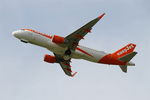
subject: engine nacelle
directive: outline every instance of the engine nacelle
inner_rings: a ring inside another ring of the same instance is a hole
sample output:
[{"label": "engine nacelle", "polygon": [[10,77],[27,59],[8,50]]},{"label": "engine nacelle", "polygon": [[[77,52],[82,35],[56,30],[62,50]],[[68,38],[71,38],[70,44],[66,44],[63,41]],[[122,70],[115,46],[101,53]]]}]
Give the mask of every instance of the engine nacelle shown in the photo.
[{"label": "engine nacelle", "polygon": [[53,56],[46,54],[44,57],[44,61],[48,63],[56,63],[56,58]]},{"label": "engine nacelle", "polygon": [[52,43],[53,42],[57,44],[61,44],[65,42],[65,41],[64,37],[59,36],[55,35],[54,35],[52,39]]}]

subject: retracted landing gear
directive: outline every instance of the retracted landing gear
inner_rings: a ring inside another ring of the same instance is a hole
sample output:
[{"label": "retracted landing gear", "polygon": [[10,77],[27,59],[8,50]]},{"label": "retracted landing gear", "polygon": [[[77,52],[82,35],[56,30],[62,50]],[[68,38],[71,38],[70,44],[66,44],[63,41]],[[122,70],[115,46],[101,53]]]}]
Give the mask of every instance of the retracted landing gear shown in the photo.
[{"label": "retracted landing gear", "polygon": [[65,55],[63,56],[64,60],[68,60],[72,57],[70,57],[71,53],[71,50],[69,49],[65,51]]}]

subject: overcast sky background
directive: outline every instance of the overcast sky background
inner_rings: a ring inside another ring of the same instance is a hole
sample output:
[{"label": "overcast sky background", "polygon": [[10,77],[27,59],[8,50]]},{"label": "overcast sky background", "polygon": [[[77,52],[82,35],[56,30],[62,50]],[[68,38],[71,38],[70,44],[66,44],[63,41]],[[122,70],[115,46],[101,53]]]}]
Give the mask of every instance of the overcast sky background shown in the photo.
[{"label": "overcast sky background", "polygon": [[[0,0],[0,74],[0,100],[71,100],[150,100],[150,60],[149,56],[150,48],[150,0]],[[62,36],[66,36],[91,20],[103,13],[104,12],[107,14],[94,27],[91,34],[88,34],[79,44],[98,50],[102,50],[111,53],[121,48],[129,43],[133,43],[137,44],[136,50],[139,54],[132,61],[136,63],[136,67],[129,67],[127,74],[121,72],[120,68],[117,66],[111,66],[93,63],[82,60],[72,60],[72,70],[79,73],[73,78],[66,76],[58,64],[48,64],[43,61],[43,54],[52,54],[50,51],[30,44],[24,44],[12,36],[11,32],[23,28],[31,28],[47,34],[56,34]]]}]

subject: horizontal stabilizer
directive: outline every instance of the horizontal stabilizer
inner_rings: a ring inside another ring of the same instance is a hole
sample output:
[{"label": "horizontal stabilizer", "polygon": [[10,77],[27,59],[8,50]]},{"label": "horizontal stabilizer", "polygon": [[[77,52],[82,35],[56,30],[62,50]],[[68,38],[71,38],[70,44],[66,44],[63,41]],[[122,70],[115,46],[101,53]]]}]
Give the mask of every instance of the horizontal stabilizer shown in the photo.
[{"label": "horizontal stabilizer", "polygon": [[126,73],[127,73],[127,65],[120,65],[121,70]]},{"label": "horizontal stabilizer", "polygon": [[125,62],[129,62],[137,53],[138,52],[134,52],[130,53],[118,59],[121,61]]}]

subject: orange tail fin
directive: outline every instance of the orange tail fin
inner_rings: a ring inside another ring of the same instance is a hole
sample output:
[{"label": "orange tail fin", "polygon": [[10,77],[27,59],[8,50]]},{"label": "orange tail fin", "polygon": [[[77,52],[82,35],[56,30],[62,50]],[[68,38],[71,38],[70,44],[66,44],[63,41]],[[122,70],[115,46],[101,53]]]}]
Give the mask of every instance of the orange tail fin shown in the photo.
[{"label": "orange tail fin", "polygon": [[137,45],[131,43],[129,44],[117,51],[112,54],[113,55],[117,57],[118,58],[120,58],[128,54],[132,53],[136,46]]}]

